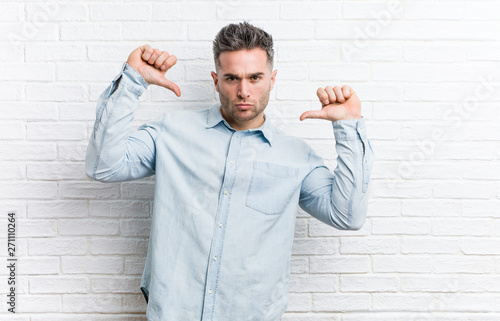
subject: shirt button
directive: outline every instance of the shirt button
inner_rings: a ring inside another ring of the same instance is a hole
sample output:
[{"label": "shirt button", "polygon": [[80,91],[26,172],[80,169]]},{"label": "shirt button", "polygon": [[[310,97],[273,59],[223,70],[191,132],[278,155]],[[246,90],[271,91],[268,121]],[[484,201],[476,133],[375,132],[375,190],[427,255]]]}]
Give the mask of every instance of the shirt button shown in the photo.
[{"label": "shirt button", "polygon": [[230,163],[233,164],[233,162],[234,161],[230,160]]},{"label": "shirt button", "polygon": [[225,189],[224,194],[227,195],[228,193],[227,189],[226,191]]},{"label": "shirt button", "polygon": [[367,160],[365,158],[364,163],[367,163]]},{"label": "shirt button", "polygon": [[212,292],[212,290],[209,290],[208,293],[211,294]]},{"label": "shirt button", "polygon": [[217,259],[217,257],[214,257],[213,260],[216,261]]},{"label": "shirt button", "polygon": [[223,226],[221,222],[220,221],[219,226],[221,228]]}]

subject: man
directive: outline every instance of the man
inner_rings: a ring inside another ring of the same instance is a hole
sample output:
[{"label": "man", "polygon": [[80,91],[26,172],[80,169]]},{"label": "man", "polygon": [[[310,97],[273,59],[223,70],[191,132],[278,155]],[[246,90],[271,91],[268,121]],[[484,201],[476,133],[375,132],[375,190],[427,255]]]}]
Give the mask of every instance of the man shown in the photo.
[{"label": "man", "polygon": [[287,308],[289,269],[296,213],[299,204],[308,213],[327,224],[340,229],[360,229],[366,217],[369,178],[374,156],[366,136],[364,122],[360,115],[360,101],[349,86],[320,88],[317,93],[322,105],[322,110],[304,112],[300,119],[321,118],[332,122],[339,164],[332,175],[321,159],[303,140],[285,135],[265,119],[264,112],[278,72],[273,69],[273,43],[270,34],[247,23],[226,25],[217,35],[213,44],[216,72],[212,72],[213,81],[221,103],[202,111],[182,110],[166,113],[161,119],[144,124],[136,132],[130,133],[131,123],[141,95],[149,84],[163,86],[180,96],[180,88],[163,76],[176,62],[176,57],[147,45],[141,46],[131,53],[121,72],[99,98],[95,125],[87,151],[86,165],[88,177],[105,182],[132,180],[155,174],[154,208],[146,263],[141,282],[141,289],[148,303],[147,314],[148,321],[191,320],[241,321],[245,320],[278,321]]}]

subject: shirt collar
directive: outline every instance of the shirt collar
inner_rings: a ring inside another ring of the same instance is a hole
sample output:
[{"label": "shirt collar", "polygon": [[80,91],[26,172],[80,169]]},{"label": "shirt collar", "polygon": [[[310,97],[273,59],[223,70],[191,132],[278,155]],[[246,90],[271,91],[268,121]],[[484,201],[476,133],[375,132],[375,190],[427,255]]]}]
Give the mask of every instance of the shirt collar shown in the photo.
[{"label": "shirt collar", "polygon": [[[207,124],[206,128],[210,128],[214,127],[222,121],[227,127],[234,130],[229,124],[223,117],[220,111],[220,104],[216,104],[210,108],[208,113],[207,120]],[[274,132],[272,124],[267,120],[265,114],[264,115],[265,122],[258,128],[250,129],[247,131],[260,131],[271,146],[272,146],[272,141],[274,136]]]}]

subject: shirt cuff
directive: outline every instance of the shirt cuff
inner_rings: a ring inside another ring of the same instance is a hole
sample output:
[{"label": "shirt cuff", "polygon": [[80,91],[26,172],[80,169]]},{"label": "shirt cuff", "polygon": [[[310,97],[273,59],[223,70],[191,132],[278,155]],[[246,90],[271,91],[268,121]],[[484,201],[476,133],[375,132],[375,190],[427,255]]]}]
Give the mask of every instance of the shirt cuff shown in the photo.
[{"label": "shirt cuff", "polygon": [[121,76],[122,79],[120,81],[120,86],[123,85],[127,87],[127,89],[133,92],[139,96],[146,90],[149,85],[139,73],[127,63],[125,62],[122,67],[122,71],[117,75],[113,81],[115,84]]},{"label": "shirt cuff", "polygon": [[358,140],[360,139],[364,141],[367,139],[365,121],[363,117],[359,119],[350,119],[340,120],[332,122],[332,127],[333,125],[335,139],[338,141],[347,141]]}]

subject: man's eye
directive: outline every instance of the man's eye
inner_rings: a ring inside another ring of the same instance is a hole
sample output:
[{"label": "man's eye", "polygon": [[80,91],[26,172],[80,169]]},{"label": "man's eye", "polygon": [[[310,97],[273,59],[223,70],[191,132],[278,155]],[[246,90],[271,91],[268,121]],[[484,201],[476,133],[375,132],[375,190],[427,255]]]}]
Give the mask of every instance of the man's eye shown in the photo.
[{"label": "man's eye", "polygon": [[254,76],[253,75],[252,80],[258,80],[262,77],[258,76]]},{"label": "man's eye", "polygon": [[236,78],[234,77],[227,77],[227,79],[226,77],[227,81],[232,82],[236,80]]}]

